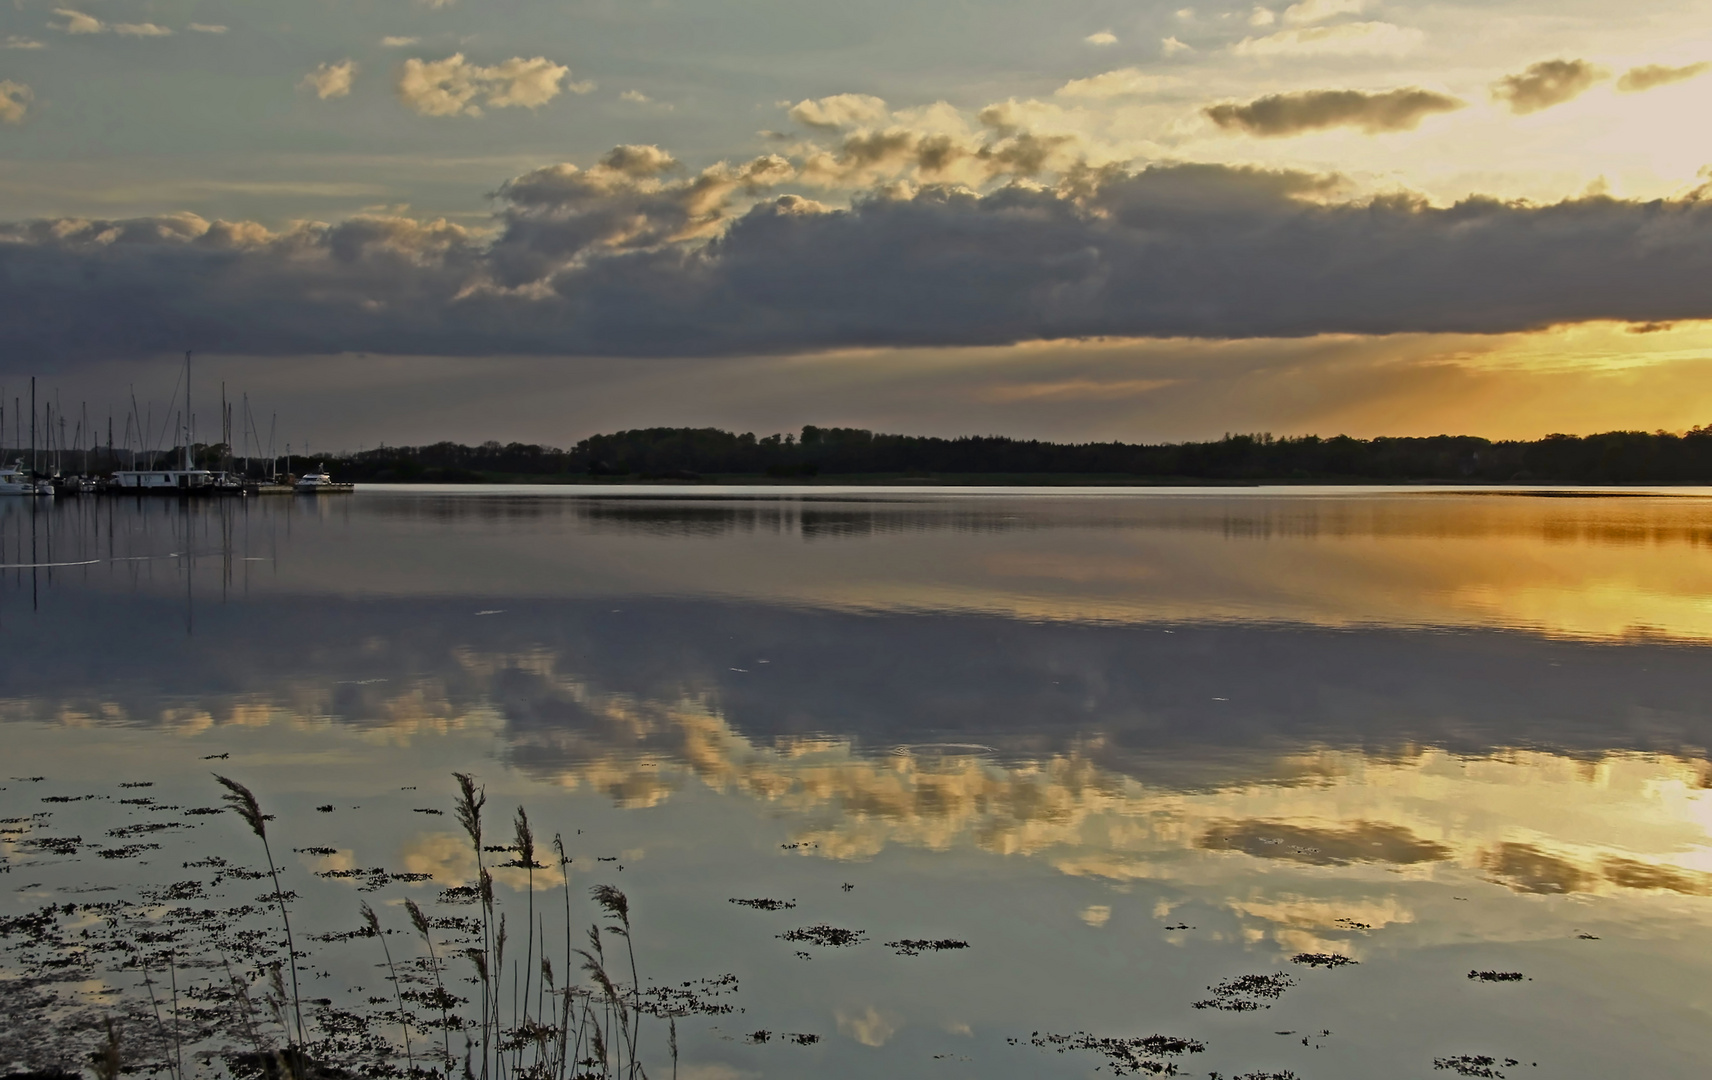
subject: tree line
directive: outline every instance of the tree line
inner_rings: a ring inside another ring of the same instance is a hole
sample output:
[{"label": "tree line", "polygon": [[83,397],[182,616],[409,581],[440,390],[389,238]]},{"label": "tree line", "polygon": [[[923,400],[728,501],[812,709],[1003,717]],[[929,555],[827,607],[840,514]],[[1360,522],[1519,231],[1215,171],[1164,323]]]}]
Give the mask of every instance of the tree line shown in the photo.
[{"label": "tree line", "polygon": [[532,444],[487,442],[473,447],[447,441],[419,447],[384,447],[322,458],[340,480],[383,482],[458,482],[608,479],[707,481],[752,477],[782,479],[890,477],[1001,479],[1054,476],[1141,482],[1291,482],[1712,483],[1712,425],[1681,433],[1613,432],[1584,436],[1554,435],[1531,441],[1455,436],[1359,439],[1233,434],[1214,441],[1152,444],[1114,442],[1058,443],[993,436],[947,438],[876,433],[865,429],[810,426],[795,434],[739,434],[712,428],[646,428],[592,436],[567,449]]}]

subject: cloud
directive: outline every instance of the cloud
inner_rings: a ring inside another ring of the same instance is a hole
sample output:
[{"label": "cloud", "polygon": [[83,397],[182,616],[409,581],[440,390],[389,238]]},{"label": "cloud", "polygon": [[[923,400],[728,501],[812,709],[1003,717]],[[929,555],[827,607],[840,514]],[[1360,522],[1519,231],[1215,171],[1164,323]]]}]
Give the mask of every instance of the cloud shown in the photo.
[{"label": "cloud", "polygon": [[1089,926],[1097,928],[1105,926],[1110,921],[1111,909],[1109,905],[1091,905],[1079,911],[1079,918]]},{"label": "cloud", "polygon": [[[195,347],[260,355],[358,351],[404,355],[694,356],[776,354],[862,347],[986,345],[1073,338],[1244,338],[1420,332],[1500,333],[1589,320],[1658,322],[1712,318],[1703,283],[1712,271],[1712,198],[1639,202],[1597,197],[1537,206],[1475,197],[1445,208],[1400,196],[1341,202],[1337,177],[1212,165],[1088,168],[1071,159],[1031,179],[1006,181],[987,193],[933,182],[887,187],[836,210],[778,190],[817,164],[773,155],[686,172],[660,147],[625,146],[586,168],[560,163],[501,184],[491,230],[373,214],[273,231],[249,222],[212,222],[187,214],[125,220],[56,219],[0,227],[0,349],[11,354],[126,355]],[[869,133],[839,156],[872,153],[915,168],[944,146],[919,133]],[[995,159],[1041,148],[1007,140],[949,167],[1025,169]]]},{"label": "cloud", "polygon": [[33,93],[27,85],[10,80],[2,80],[0,84],[0,123],[19,124],[26,118],[29,104],[33,99]]},{"label": "cloud", "polygon": [[71,35],[85,35],[107,33],[111,32],[122,36],[143,37],[163,37],[172,35],[173,31],[169,28],[152,23],[106,23],[95,17],[71,9],[55,8],[54,14],[65,21],[61,23],[48,23],[49,28]]},{"label": "cloud", "polygon": [[1365,6],[1365,0],[1302,0],[1286,9],[1284,13],[1284,23],[1291,25],[1304,25],[1321,22],[1340,15],[1361,13]]},{"label": "cloud", "polygon": [[1075,156],[1075,137],[1067,135],[1040,136],[1020,129],[1019,110],[1014,102],[985,108],[978,116],[990,132],[979,135],[923,130],[896,124],[879,130],[863,129],[847,134],[835,148],[804,147],[800,173],[802,182],[821,188],[865,189],[885,184],[903,183],[893,192],[905,197],[913,194],[912,183],[939,183],[981,186],[1000,176],[1031,177],[1069,165]]},{"label": "cloud", "polygon": [[44,43],[33,39],[17,35],[8,35],[4,45],[5,49],[26,50],[37,50],[46,48]]},{"label": "cloud", "polygon": [[1257,5],[1247,19],[1248,25],[1255,27],[1262,27],[1274,25],[1278,18],[1272,10]]},{"label": "cloud", "polygon": [[567,163],[536,169],[503,184],[496,194],[508,204],[503,212],[504,232],[489,252],[489,279],[498,288],[536,288],[563,266],[607,253],[657,250],[713,237],[730,222],[735,199],[742,195],[757,196],[795,177],[795,171],[785,158],[767,154],[737,166],[721,163],[679,180],[666,180],[668,175],[682,171],[678,161],[655,145],[624,145],[609,151],[598,164],[585,170]]},{"label": "cloud", "polygon": [[897,1022],[869,1005],[862,1011],[839,1009],[836,1013],[837,1026],[840,1033],[866,1046],[877,1047],[884,1046],[897,1031]]},{"label": "cloud", "polygon": [[1406,88],[1377,93],[1348,90],[1321,90],[1269,95],[1245,104],[1221,103],[1202,110],[1219,127],[1265,137],[1277,137],[1341,126],[1356,127],[1369,134],[1413,130],[1425,116],[1464,108],[1467,103],[1450,96],[1418,88]]},{"label": "cloud", "polygon": [[1186,52],[1193,52],[1194,48],[1173,36],[1161,39],[1161,54],[1166,57],[1170,57]]},{"label": "cloud", "polygon": [[1255,857],[1284,860],[1319,866],[1346,865],[1353,862],[1381,862],[1404,866],[1452,858],[1453,850],[1438,842],[1417,837],[1405,827],[1394,824],[1356,821],[1340,828],[1315,827],[1285,821],[1244,820],[1214,820],[1197,842],[1202,849],[1239,851]]},{"label": "cloud", "polygon": [[1246,38],[1230,47],[1235,55],[1257,57],[1340,56],[1370,55],[1375,56],[1401,56],[1418,47],[1425,37],[1422,31],[1383,22],[1353,22],[1281,31],[1261,38]]},{"label": "cloud", "polygon": [[1099,100],[1122,96],[1153,94],[1182,85],[1184,81],[1180,76],[1147,73],[1138,67],[1129,67],[1067,82],[1055,92],[1058,96]]},{"label": "cloud", "polygon": [[304,76],[299,84],[300,88],[313,91],[319,99],[325,100],[347,96],[352,89],[359,66],[352,60],[348,58],[335,63],[322,63],[313,71]]},{"label": "cloud", "polygon": [[412,58],[404,63],[395,86],[399,97],[407,106],[423,116],[481,116],[480,104],[495,108],[512,107],[540,108],[565,89],[582,94],[594,87],[587,83],[563,85],[570,69],[541,57],[528,58],[516,57],[485,67],[468,62],[460,52],[442,60],[430,61]]},{"label": "cloud", "polygon": [[227,33],[229,29],[227,26],[218,24],[193,23],[188,24],[187,29],[194,32],[219,35]]},{"label": "cloud", "polygon": [[788,114],[792,120],[804,126],[831,131],[870,125],[884,121],[889,115],[885,101],[872,95],[845,93],[816,99],[805,99],[790,108]]},{"label": "cloud", "polygon": [[70,9],[54,9],[54,14],[64,19],[64,23],[59,25],[49,22],[49,28],[68,34],[75,35],[103,33],[106,28],[104,24],[97,18]]},{"label": "cloud", "polygon": [[1604,70],[1587,61],[1558,59],[1531,64],[1520,74],[1506,76],[1491,85],[1494,100],[1507,102],[1513,114],[1524,115],[1570,101],[1607,75]]},{"label": "cloud", "polygon": [[649,104],[653,100],[643,92],[632,89],[624,91],[620,94],[620,99],[629,102],[639,104]]},{"label": "cloud", "polygon": [[409,47],[420,43],[420,38],[412,36],[384,36],[379,43],[384,47],[391,48]]},{"label": "cloud", "polygon": [[1617,82],[1617,90],[1626,93],[1640,92],[1693,78],[1712,68],[1712,63],[1703,61],[1678,67],[1654,64],[1635,67],[1624,73]]},{"label": "cloud", "polygon": [[1083,38],[1086,43],[1098,46],[1112,45],[1118,42],[1117,36],[1109,29],[1104,29],[1091,34]]}]

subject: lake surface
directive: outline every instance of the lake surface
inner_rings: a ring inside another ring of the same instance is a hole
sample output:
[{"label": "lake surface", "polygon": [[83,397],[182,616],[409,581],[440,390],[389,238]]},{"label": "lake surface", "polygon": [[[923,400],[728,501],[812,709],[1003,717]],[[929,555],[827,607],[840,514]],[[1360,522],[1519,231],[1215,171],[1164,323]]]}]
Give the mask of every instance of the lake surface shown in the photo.
[{"label": "lake surface", "polygon": [[[811,489],[375,489],[349,496],[192,502],[96,498],[0,503],[0,1072],[66,1060],[114,1015],[138,1064],[163,1068],[176,1029],[187,1076],[220,1071],[211,1049],[283,1041],[267,1009],[244,1031],[232,977],[260,1003],[283,944],[259,842],[222,806],[215,770],[255,790],[290,903],[309,1036],[372,1068],[405,1037],[379,941],[361,936],[360,902],[375,908],[402,988],[431,988],[434,970],[402,902],[425,908],[448,992],[479,998],[468,960],[475,856],[453,813],[457,770],[486,785],[488,846],[510,845],[515,808],[527,807],[545,870],[496,869],[496,910],[511,926],[499,984],[504,1008],[549,995],[519,982],[545,950],[560,987],[598,911],[587,890],[604,882],[627,893],[641,983],[679,987],[676,1074],[686,1080],[768,1077],[1091,1077],[1121,1071],[1266,1078],[1691,1076],[1704,1074],[1712,1033],[1712,492],[1566,494],[1328,489],[1052,492]],[[438,1044],[462,1064],[464,1044],[417,995],[409,1006],[417,1065]],[[647,1019],[639,1053],[654,1078],[672,1073],[666,1020]]]}]

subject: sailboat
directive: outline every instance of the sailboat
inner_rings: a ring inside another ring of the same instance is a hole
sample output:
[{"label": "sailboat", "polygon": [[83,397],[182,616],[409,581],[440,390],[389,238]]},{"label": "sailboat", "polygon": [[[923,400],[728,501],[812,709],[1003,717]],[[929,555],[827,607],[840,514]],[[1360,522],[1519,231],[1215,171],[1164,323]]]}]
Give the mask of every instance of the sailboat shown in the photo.
[{"label": "sailboat", "polygon": [[183,437],[182,467],[178,469],[134,470],[121,470],[114,473],[114,483],[117,490],[124,493],[191,494],[216,494],[216,476],[208,470],[196,468],[191,458],[190,401],[191,352],[185,354],[185,385],[184,420],[181,430]]}]

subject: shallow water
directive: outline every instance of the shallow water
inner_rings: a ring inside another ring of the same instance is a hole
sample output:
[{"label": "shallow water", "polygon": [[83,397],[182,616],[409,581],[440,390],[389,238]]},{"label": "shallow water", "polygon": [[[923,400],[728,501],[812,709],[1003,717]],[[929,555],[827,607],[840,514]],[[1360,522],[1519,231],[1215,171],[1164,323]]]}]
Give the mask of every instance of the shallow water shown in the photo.
[{"label": "shallow water", "polygon": [[[182,964],[183,987],[226,985],[217,945],[248,981],[273,945],[268,912],[199,915],[258,905],[260,845],[221,805],[211,769],[249,784],[261,799],[300,937],[358,929],[358,902],[374,904],[402,966],[419,958],[402,900],[456,920],[476,909],[436,901],[473,874],[473,857],[452,816],[453,770],[473,771],[488,789],[490,845],[508,843],[516,805],[567,848],[574,934],[596,918],[586,887],[611,882],[629,894],[643,982],[736,978],[703,999],[733,1011],[678,1020],[684,1080],[762,1076],[1083,1077],[1112,1062],[1047,1034],[1186,1038],[1204,1049],[1146,1059],[1190,1076],[1697,1076],[1712,1045],[1712,500],[1703,491],[1591,498],[1357,489],[1137,492],[729,491],[375,490],[350,496],[195,503],[101,499],[0,503],[0,818],[0,984],[0,1068],[46,1063],[77,1022],[126,1014],[138,1056],[161,1055],[136,956]],[[302,995],[371,1017],[368,1040],[402,1039],[367,999],[391,994],[377,941],[312,942]],[[534,874],[534,911],[562,981],[566,901],[557,867]],[[498,872],[514,955],[527,944],[528,874]],[[848,948],[780,938],[821,924],[866,935]],[[653,1076],[670,1071],[663,1028],[649,1027],[641,1052]],[[968,948],[900,955],[900,939],[966,940]],[[1248,996],[1216,993],[1230,979],[1281,974]],[[452,961],[447,985],[467,995],[470,964]],[[19,919],[54,905],[52,933]],[[1293,962],[1305,953],[1350,958],[1339,967]],[[770,912],[731,899],[795,901]],[[245,1040],[216,1029],[204,1048]]]}]

